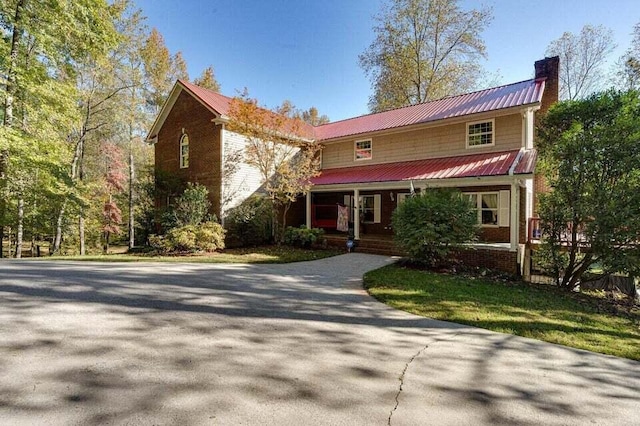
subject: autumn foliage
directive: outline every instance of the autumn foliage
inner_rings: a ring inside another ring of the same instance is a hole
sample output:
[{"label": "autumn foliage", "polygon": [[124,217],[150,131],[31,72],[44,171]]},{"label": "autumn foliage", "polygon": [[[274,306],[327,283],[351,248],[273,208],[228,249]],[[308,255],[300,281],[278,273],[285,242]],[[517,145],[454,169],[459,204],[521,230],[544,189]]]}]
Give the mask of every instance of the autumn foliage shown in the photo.
[{"label": "autumn foliage", "polygon": [[307,193],[312,186],[311,179],[319,174],[321,146],[312,140],[313,134],[311,125],[305,123],[290,103],[286,102],[274,111],[259,106],[257,100],[250,98],[246,90],[243,94],[232,101],[229,114],[230,118],[228,130],[244,135],[247,142],[245,150],[245,162],[259,170],[265,192],[272,204],[275,219],[276,241],[281,243],[286,227],[286,216],[292,202],[296,201],[297,197]]}]

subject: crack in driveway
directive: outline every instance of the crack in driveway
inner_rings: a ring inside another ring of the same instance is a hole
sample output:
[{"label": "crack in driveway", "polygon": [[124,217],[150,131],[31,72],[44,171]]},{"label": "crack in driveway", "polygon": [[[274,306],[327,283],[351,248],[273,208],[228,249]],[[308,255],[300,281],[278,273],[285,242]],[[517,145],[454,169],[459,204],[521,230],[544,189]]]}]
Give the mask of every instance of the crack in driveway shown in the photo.
[{"label": "crack in driveway", "polygon": [[390,426],[391,424],[392,417],[394,413],[397,409],[399,405],[399,397],[403,390],[404,380],[405,375],[411,363],[427,349],[430,346],[427,344],[412,356],[408,362],[406,363],[404,368],[399,378],[400,383],[398,390],[395,397],[395,405],[388,416],[388,420],[387,425]]}]

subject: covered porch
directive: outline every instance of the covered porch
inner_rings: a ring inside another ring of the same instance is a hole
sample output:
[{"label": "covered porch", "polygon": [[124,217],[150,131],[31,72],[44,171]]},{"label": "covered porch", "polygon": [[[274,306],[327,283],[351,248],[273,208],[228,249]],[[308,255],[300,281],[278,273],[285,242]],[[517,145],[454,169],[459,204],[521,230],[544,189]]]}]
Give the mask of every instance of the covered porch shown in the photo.
[{"label": "covered porch", "polygon": [[[489,178],[464,178],[452,179],[388,182],[384,184],[367,183],[343,185],[315,186],[306,196],[305,221],[306,227],[323,228],[329,238],[336,239],[341,236],[345,241],[348,237],[360,241],[388,243],[393,240],[392,212],[413,192],[419,193],[428,189],[442,187],[458,189],[476,203],[479,223],[481,227],[479,244],[484,248],[517,251],[520,244],[524,244],[527,236],[527,181],[520,178],[508,177],[491,177]],[[338,227],[339,208],[348,211],[348,227]]]},{"label": "covered porch", "polygon": [[[481,231],[481,244],[499,244],[499,249],[508,246],[508,251],[517,252],[520,244],[524,244],[528,235],[527,220],[533,214],[533,173],[536,157],[535,150],[520,149],[509,151],[477,154],[394,163],[387,163],[323,170],[321,175],[312,180],[314,187],[306,194],[305,211],[305,226],[323,228],[330,235],[342,235],[357,240],[390,238],[394,235],[391,220],[394,209],[413,193],[419,193],[430,188],[457,188],[475,204]],[[344,222],[344,211],[348,212],[348,227]],[[340,211],[342,222],[337,221]]]}]

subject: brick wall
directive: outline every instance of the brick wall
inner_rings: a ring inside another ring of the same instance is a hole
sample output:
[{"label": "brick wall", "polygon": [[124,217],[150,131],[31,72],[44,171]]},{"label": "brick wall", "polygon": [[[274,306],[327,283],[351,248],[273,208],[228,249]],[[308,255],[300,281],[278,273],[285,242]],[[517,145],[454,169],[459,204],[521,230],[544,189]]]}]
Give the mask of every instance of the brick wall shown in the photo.
[{"label": "brick wall", "polygon": [[[209,199],[212,204],[211,213],[216,214],[220,218],[220,191],[221,177],[220,166],[221,156],[220,143],[221,127],[210,122],[215,116],[195,99],[183,91],[179,96],[160,130],[155,148],[155,164],[156,170],[160,170],[187,182],[199,183],[207,187],[209,191]],[[179,143],[183,130],[189,137],[189,167],[181,170],[179,162]],[[157,205],[162,208],[165,200],[157,200]]]},{"label": "brick wall", "polygon": [[465,265],[475,267],[483,267],[497,270],[509,273],[514,275],[518,273],[517,256],[517,252],[480,249],[471,249],[467,250],[460,250],[455,253],[455,257]]}]

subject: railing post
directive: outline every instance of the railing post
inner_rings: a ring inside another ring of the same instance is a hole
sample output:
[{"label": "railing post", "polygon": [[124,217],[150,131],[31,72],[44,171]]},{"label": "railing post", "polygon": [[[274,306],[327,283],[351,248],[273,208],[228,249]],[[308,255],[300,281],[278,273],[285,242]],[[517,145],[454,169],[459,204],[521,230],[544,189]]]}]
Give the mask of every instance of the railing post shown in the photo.
[{"label": "railing post", "polygon": [[311,190],[306,193],[306,227],[309,229],[313,228],[312,227],[312,199]]},{"label": "railing post", "polygon": [[359,241],[360,237],[360,222],[359,199],[359,189],[354,189],[354,205],[353,209],[354,215],[353,219],[354,227],[354,239]]},{"label": "railing post", "polygon": [[511,183],[510,200],[510,251],[517,251],[518,247],[519,227],[519,186],[515,183]]}]

